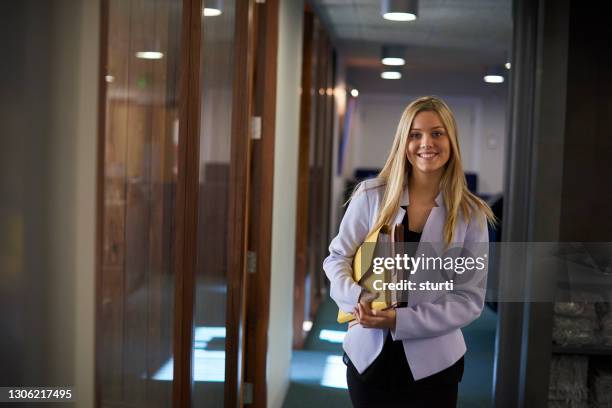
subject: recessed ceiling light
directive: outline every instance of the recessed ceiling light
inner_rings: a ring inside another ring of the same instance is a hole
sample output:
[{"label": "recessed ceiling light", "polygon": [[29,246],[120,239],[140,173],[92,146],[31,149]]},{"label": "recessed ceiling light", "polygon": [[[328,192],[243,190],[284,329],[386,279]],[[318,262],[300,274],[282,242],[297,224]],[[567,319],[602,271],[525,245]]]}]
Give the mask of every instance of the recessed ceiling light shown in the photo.
[{"label": "recessed ceiling light", "polygon": [[204,0],[203,16],[207,17],[211,17],[218,16],[222,14],[223,6],[223,0]]},{"label": "recessed ceiling light", "polygon": [[511,64],[510,62],[506,62],[505,64],[505,68],[509,70],[511,69]]},{"label": "recessed ceiling light", "polygon": [[401,79],[402,76],[400,72],[394,71],[385,71],[381,73],[381,78],[384,79]]},{"label": "recessed ceiling light", "polygon": [[394,66],[401,66],[405,64],[405,47],[401,46],[393,45],[383,45],[382,50],[381,61],[383,65]]},{"label": "recessed ceiling light", "polygon": [[211,17],[218,16],[222,14],[222,11],[218,9],[212,8],[204,8],[203,13],[203,15],[207,17]]},{"label": "recessed ceiling light", "polygon": [[136,57],[142,59],[156,60],[164,58],[163,57],[163,53],[155,51],[138,51],[140,52],[136,52]]},{"label": "recessed ceiling light", "polygon": [[381,14],[384,19],[395,21],[411,21],[416,20],[418,12],[418,0],[382,0],[381,5]]},{"label": "recessed ceiling light", "polygon": [[360,92],[356,89],[352,89],[350,92],[351,96],[356,97],[354,98],[358,97],[359,93]]},{"label": "recessed ceiling light", "polygon": [[383,18],[387,20],[394,21],[398,21],[403,22],[412,21],[416,20],[416,15],[409,13],[405,13],[393,12],[391,13],[387,13],[383,14]]},{"label": "recessed ceiling light", "polygon": [[392,66],[400,66],[405,65],[405,61],[403,58],[393,57],[387,57],[382,59],[382,63],[383,65]]},{"label": "recessed ceiling light", "polygon": [[500,64],[499,65],[489,66],[485,72],[483,78],[485,82],[498,84],[504,82],[504,76],[507,71],[504,67],[505,66]]},{"label": "recessed ceiling light", "polygon": [[485,75],[484,77],[484,81],[488,83],[503,83],[504,81],[504,77],[500,75]]}]

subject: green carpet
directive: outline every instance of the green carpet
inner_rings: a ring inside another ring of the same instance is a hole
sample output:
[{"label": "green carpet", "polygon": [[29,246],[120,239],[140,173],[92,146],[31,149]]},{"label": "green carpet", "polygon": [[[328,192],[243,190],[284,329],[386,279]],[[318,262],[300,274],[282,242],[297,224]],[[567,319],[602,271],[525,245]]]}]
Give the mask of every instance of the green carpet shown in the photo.
[{"label": "green carpet", "polygon": [[[291,383],[284,404],[286,408],[317,407],[351,407],[345,380],[345,367],[341,360],[342,351],[341,342],[326,341],[325,338],[339,341],[347,327],[336,322],[337,308],[334,302],[329,298],[322,303],[311,330],[306,340],[304,349],[293,351],[291,370]],[[480,318],[463,330],[468,350],[465,361],[464,377],[460,385],[458,407],[463,408],[490,408],[491,398],[496,317],[495,313],[486,307]]]}]

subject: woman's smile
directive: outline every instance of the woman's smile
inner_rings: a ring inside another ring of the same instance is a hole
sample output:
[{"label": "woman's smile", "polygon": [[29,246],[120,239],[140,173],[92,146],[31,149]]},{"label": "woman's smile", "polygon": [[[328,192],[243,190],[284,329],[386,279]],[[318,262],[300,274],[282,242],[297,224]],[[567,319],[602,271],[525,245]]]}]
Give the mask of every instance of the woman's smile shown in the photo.
[{"label": "woman's smile", "polygon": [[430,152],[426,152],[418,153],[417,156],[422,159],[428,161],[430,161],[434,159],[438,156],[438,153],[437,152],[429,151]]}]

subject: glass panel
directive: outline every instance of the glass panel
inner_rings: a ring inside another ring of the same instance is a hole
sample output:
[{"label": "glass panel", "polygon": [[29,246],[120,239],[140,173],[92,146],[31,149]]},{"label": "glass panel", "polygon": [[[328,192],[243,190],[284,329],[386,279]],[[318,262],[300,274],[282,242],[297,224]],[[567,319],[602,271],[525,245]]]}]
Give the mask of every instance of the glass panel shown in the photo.
[{"label": "glass panel", "polygon": [[[228,261],[227,247],[228,227],[229,170],[230,166],[234,35],[234,1],[226,0],[222,2],[204,2],[202,21],[201,62],[201,120],[200,139],[198,245],[194,321],[193,364],[193,407],[212,407],[223,406],[224,398],[225,362],[225,323]],[[222,5],[223,9],[212,10],[213,3],[217,6]]]},{"label": "glass panel", "polygon": [[108,18],[107,71],[100,73],[105,76],[107,88],[106,103],[105,167],[103,204],[103,255],[101,261],[102,316],[98,329],[101,352],[100,367],[100,394],[103,407],[118,406],[167,407],[171,405],[172,385],[172,348],[175,277],[174,273],[175,197],[177,178],[178,108],[177,102],[181,0],[108,0]]}]

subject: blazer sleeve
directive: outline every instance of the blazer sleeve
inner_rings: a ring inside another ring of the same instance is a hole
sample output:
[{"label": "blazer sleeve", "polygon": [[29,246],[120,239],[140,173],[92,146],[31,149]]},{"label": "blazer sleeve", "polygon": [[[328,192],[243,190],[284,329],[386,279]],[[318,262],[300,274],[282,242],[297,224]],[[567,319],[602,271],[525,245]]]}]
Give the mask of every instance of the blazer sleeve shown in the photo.
[{"label": "blazer sleeve", "polygon": [[342,311],[351,313],[357,304],[362,289],[353,279],[352,261],[358,248],[365,240],[369,231],[369,208],[368,195],[362,183],[350,202],[340,225],[338,234],[331,242],[329,248],[329,256],[323,261],[323,268],[330,282],[330,296]]},{"label": "blazer sleeve", "polygon": [[485,215],[479,213],[479,217],[473,217],[468,225],[463,248],[462,255],[477,256],[483,256],[485,260],[483,270],[453,275],[454,289],[432,302],[425,302],[409,307],[396,309],[396,328],[390,331],[394,340],[403,340],[424,338],[440,336],[467,325],[479,317],[484,306],[486,287],[486,278],[488,266],[488,234]]}]

